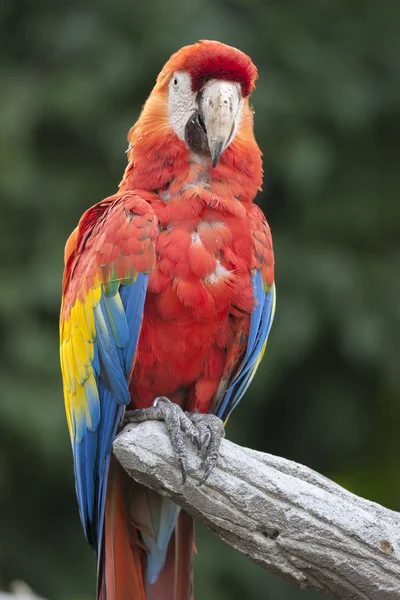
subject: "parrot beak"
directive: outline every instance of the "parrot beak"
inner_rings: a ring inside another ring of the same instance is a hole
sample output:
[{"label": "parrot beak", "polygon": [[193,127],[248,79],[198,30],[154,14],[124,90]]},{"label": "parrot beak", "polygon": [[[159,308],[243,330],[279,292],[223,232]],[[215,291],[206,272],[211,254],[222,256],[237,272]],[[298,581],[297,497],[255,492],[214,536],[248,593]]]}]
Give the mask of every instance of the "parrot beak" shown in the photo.
[{"label": "parrot beak", "polygon": [[212,161],[212,167],[216,166],[221,155],[231,142],[237,130],[240,118],[240,111],[242,103],[241,98],[240,85],[236,83],[226,81],[212,80],[206,84],[203,90],[200,109],[207,135],[208,144]]}]

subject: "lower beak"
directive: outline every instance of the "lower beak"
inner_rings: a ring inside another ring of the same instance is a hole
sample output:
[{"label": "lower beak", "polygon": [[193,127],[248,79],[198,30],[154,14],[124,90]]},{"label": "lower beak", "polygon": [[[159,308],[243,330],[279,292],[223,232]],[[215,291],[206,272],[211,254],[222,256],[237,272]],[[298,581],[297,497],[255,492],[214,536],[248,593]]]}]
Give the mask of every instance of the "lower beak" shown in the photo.
[{"label": "lower beak", "polygon": [[207,134],[208,144],[212,160],[212,167],[216,166],[221,155],[231,142],[236,132],[239,119],[240,98],[239,85],[232,82],[214,80],[207,83],[203,91],[201,103],[201,111]]}]

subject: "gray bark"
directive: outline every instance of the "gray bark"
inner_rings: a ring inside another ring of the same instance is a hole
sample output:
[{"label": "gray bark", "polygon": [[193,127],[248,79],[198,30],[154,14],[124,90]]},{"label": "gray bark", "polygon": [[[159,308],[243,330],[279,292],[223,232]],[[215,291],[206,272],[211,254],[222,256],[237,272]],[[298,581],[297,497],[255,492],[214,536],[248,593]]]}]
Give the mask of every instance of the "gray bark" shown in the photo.
[{"label": "gray bark", "polygon": [[226,440],[222,442],[218,463],[207,482],[201,488],[197,485],[201,475],[201,462],[194,448],[188,443],[188,478],[184,485],[163,422],[146,422],[139,425],[129,425],[114,441],[114,454],[129,475],[137,481],[169,497],[235,548],[247,555],[260,566],[304,588],[308,587],[323,591],[333,598],[341,600],[400,600],[400,514],[352,494],[330,480],[306,467],[288,460],[238,446]]}]

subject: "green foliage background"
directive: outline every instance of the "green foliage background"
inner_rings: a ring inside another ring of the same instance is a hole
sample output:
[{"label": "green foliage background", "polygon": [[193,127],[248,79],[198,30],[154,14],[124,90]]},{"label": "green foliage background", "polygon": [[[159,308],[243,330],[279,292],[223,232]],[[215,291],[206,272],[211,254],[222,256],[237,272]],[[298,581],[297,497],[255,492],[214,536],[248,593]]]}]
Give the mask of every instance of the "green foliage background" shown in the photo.
[{"label": "green foliage background", "polygon": [[[230,422],[227,435],[236,442],[299,461],[331,477],[352,491],[400,510],[399,446],[400,410],[400,318],[399,87],[400,23],[397,2],[334,0],[277,1],[247,0],[93,1],[7,0],[0,5],[0,284],[0,585],[4,590],[13,578],[23,579],[48,600],[85,600],[94,597],[95,561],[81,532],[75,498],[69,442],[65,424],[58,360],[58,317],[63,245],[84,209],[115,191],[125,165],[126,135],[164,62],[180,46],[205,38],[222,40],[249,53],[259,68],[260,78],[254,97],[256,135],[264,153],[265,189],[258,199],[272,227],[275,242],[278,309],[268,351],[250,392]],[[322,596],[298,590],[269,575],[199,527],[196,564],[196,599],[305,600]]]}]

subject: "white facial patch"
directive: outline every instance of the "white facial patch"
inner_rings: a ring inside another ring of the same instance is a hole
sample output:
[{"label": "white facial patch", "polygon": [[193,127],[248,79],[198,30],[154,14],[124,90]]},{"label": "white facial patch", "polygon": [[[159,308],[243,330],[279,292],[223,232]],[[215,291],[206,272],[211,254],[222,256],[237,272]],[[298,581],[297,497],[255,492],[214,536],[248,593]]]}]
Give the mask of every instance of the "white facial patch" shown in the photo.
[{"label": "white facial patch", "polygon": [[185,140],[185,128],[189,119],[197,109],[196,98],[197,94],[192,91],[191,82],[191,76],[187,73],[178,71],[174,74],[169,83],[168,104],[169,120],[177,135],[181,140]]}]

